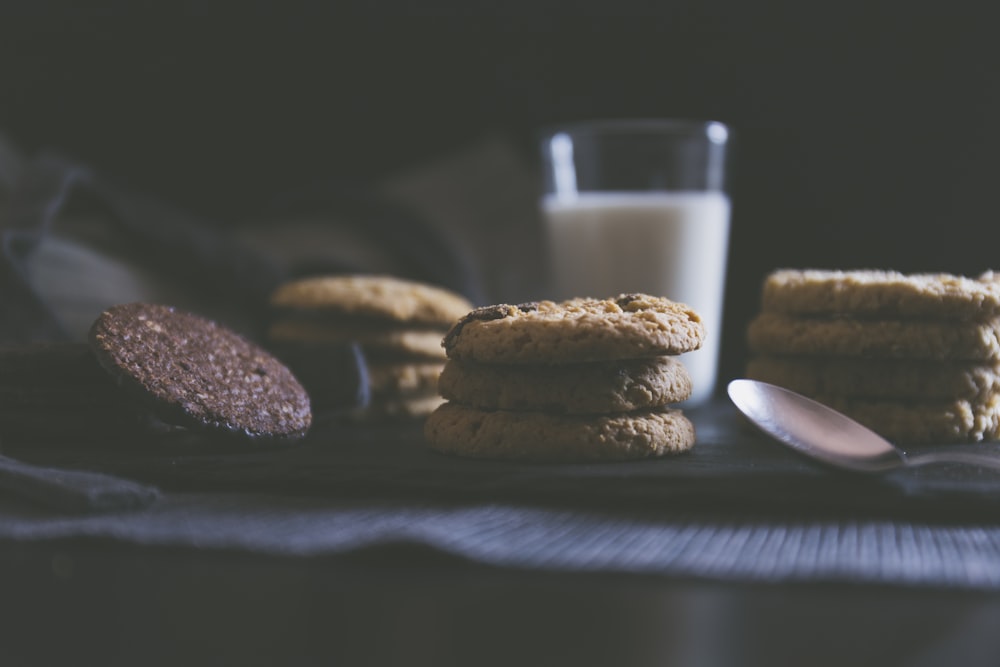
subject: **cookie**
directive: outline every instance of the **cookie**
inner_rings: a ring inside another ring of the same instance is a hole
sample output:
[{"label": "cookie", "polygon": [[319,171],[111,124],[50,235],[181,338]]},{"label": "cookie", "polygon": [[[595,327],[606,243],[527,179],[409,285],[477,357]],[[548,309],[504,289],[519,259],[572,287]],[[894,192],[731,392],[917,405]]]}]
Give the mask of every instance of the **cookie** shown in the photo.
[{"label": "cookie", "polygon": [[419,419],[426,417],[432,413],[445,402],[441,396],[435,393],[428,394],[412,394],[392,396],[373,397],[370,403],[363,408],[352,411],[347,415],[348,420],[358,422],[368,422],[401,421]]},{"label": "cookie", "polygon": [[232,331],[204,318],[163,305],[144,303],[131,303],[111,307],[101,314],[90,329],[89,341],[99,363],[122,387],[143,402],[161,421],[207,432],[237,436],[254,441],[290,442],[300,439],[309,429],[312,418],[308,394],[287,367],[270,354]]},{"label": "cookie", "polygon": [[268,326],[267,337],[272,346],[289,346],[293,344],[342,346],[357,342],[361,346],[367,358],[400,359],[417,358],[431,360],[445,360],[445,353],[441,346],[444,330],[426,330],[344,322],[336,324],[308,321],[280,320]]},{"label": "cookie", "polygon": [[436,388],[443,363],[375,363],[367,365],[368,384],[370,395],[365,405],[345,413],[349,421],[375,421],[413,419],[425,417],[444,402]]},{"label": "cookie", "polygon": [[690,375],[677,357],[660,356],[649,359],[552,365],[481,364],[448,360],[439,380],[439,390],[444,398],[483,409],[528,410],[581,414],[631,411],[685,401],[689,397],[692,389]]},{"label": "cookie", "polygon": [[968,443],[1000,439],[1000,396],[994,394],[982,399],[968,400],[964,399],[921,401],[889,400],[861,400],[838,396],[816,395],[815,399],[840,411],[875,431],[891,442],[902,444],[931,444]]},{"label": "cookie", "polygon": [[762,311],[804,315],[824,315],[847,314],[856,317],[890,319],[912,319],[983,320],[1000,317],[1000,284],[988,273],[977,279],[947,274],[903,274],[898,272],[873,270],[839,271],[835,270],[797,270],[786,269],[772,272],[764,281],[761,299]]},{"label": "cookie", "polygon": [[572,415],[527,411],[483,410],[448,401],[427,417],[424,426],[425,438],[430,448],[439,452],[473,458],[529,461],[576,462],[642,459],[683,452],[691,448],[695,440],[694,426],[679,410],[666,408],[612,415]]},{"label": "cookie", "polygon": [[422,362],[401,363],[397,362],[371,362],[367,367],[369,384],[373,396],[409,394],[437,394],[439,380],[444,364],[437,362],[426,363]]},{"label": "cookie", "polygon": [[751,352],[778,355],[820,355],[904,359],[1000,361],[1000,320],[986,322],[964,321],[870,320],[846,318],[802,318],[764,311],[753,319],[748,328],[748,341]]},{"label": "cookie", "polygon": [[746,377],[771,383],[808,395],[828,394],[855,397],[910,399],[972,399],[1000,392],[1000,363],[914,361],[823,357],[759,357],[749,360],[746,369]]},{"label": "cookie", "polygon": [[451,328],[443,342],[448,358],[485,363],[550,364],[642,358],[679,354],[699,349],[706,333],[700,316],[686,305],[643,294],[630,294],[608,299],[576,299],[559,303],[548,301],[516,305],[501,304],[472,310]]},{"label": "cookie", "polygon": [[340,276],[321,276],[292,281],[278,287],[270,296],[270,305],[276,312],[298,314],[306,312],[315,315],[371,319],[415,325],[436,326],[446,328],[472,309],[472,304],[462,296],[444,288],[389,276],[344,275]]}]

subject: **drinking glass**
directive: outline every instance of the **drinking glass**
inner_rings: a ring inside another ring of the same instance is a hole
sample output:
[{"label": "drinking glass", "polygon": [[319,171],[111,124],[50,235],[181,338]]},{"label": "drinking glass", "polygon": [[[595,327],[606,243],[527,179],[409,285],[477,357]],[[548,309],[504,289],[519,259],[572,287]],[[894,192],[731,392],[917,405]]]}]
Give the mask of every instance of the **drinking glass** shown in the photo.
[{"label": "drinking glass", "polygon": [[558,300],[580,297],[605,298],[628,292],[641,292],[688,304],[703,318],[707,334],[702,348],[681,357],[692,378],[693,392],[686,405],[702,403],[716,392],[729,238],[731,202],[726,187],[726,160],[731,130],[722,122],[663,119],[591,121],[548,129],[542,139],[544,194],[541,204],[551,255],[551,298]]}]

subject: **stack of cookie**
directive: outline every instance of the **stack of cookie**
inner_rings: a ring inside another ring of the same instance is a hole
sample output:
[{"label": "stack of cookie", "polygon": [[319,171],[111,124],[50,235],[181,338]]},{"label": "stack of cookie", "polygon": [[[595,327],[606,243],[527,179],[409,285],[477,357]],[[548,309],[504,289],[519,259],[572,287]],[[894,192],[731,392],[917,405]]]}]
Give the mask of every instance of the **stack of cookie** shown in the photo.
[{"label": "stack of cookie", "polygon": [[471,311],[449,331],[443,342],[448,358],[438,386],[447,402],[428,417],[423,431],[432,450],[479,458],[543,461],[576,461],[637,459],[685,451],[694,445],[694,427],[679,408],[669,406],[689,398],[691,380],[677,355],[699,348],[705,332],[700,317],[685,305],[639,293],[603,300],[593,299],[491,306]]},{"label": "stack of cookie", "polygon": [[[357,275],[335,275],[304,278],[279,286],[270,297],[272,319],[267,332],[267,346],[290,367],[309,392],[317,416],[345,416],[361,420],[392,418],[419,418],[427,415],[442,402],[436,387],[446,357],[440,343],[447,329],[473,307],[467,299],[445,288],[389,276]],[[362,396],[357,397],[353,358],[344,358],[352,348],[362,351]]]},{"label": "stack of cookie", "polygon": [[303,438],[313,422],[308,395],[289,370],[270,354],[232,331],[202,317],[159,304],[133,303],[114,306],[104,311],[91,326],[88,343],[32,344],[0,349],[0,437],[8,441],[96,441],[105,445],[122,438],[165,433],[222,436],[230,442],[288,444]]},{"label": "stack of cookie", "polygon": [[1000,284],[989,274],[976,279],[946,274],[903,274],[887,271],[778,270],[767,277],[763,285],[761,311],[749,325],[748,339],[751,355],[746,376],[798,391],[848,414],[890,440],[901,444],[968,442],[997,439],[1000,433]]}]

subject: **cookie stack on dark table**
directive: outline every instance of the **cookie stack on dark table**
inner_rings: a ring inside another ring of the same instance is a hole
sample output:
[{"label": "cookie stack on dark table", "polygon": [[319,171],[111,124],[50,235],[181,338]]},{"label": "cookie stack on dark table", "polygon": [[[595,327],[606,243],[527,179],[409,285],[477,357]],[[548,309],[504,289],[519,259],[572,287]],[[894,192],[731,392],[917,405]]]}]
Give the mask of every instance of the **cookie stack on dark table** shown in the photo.
[{"label": "cookie stack on dark table", "polygon": [[[391,276],[363,275],[332,275],[302,278],[282,284],[271,294],[270,305],[272,316],[265,344],[293,370],[309,392],[317,415],[365,421],[423,418],[442,403],[436,387],[446,358],[440,343],[447,329],[472,308],[470,301],[446,288]],[[360,349],[365,396],[347,411],[345,397],[355,389],[356,378],[345,365],[345,350]]]},{"label": "cookie stack on dark table", "polygon": [[764,280],[760,313],[751,321],[747,333],[751,357],[747,367],[747,377],[786,387],[838,409],[898,444],[973,442],[1000,438],[1000,285],[991,273],[974,279],[950,274],[903,274],[891,271],[863,270],[850,271],[785,269],[773,272]]},{"label": "cookie stack on dark table", "polygon": [[448,359],[438,385],[446,402],[428,417],[423,431],[432,450],[476,458],[536,461],[591,461],[641,459],[686,451],[695,444],[694,426],[676,405],[689,397],[692,386],[679,355],[699,348],[705,333],[700,317],[686,305],[643,294],[630,294],[608,299],[576,299],[559,303],[548,301],[516,305],[501,304],[472,310],[454,326],[443,340]]}]

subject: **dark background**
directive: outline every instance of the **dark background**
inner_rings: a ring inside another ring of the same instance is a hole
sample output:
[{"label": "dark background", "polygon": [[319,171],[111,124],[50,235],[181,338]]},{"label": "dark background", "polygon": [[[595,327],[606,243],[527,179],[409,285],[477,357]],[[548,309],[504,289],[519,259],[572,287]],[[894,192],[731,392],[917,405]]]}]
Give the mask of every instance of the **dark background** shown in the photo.
[{"label": "dark background", "polygon": [[742,329],[754,310],[761,276],[777,266],[874,267],[973,274],[998,265],[995,209],[1000,107],[996,34],[986,9],[928,8],[907,3],[799,3],[823,7],[780,11],[734,2],[501,3],[393,2],[181,3],[6,3],[0,14],[0,129],[27,153],[49,147],[91,164],[131,185],[224,223],[240,219],[268,197],[320,177],[360,187],[493,132],[512,138],[532,158],[531,139],[539,125],[585,118],[645,116],[711,118],[730,123],[736,134],[732,178],[734,211],[723,373],[736,374],[742,361]]}]

